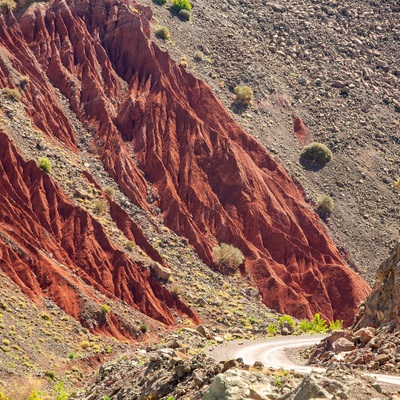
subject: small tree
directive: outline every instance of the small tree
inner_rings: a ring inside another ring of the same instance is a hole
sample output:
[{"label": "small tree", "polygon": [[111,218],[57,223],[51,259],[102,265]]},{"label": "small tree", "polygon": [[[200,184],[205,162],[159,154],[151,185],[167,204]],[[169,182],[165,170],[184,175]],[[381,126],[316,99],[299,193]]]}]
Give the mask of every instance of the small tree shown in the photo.
[{"label": "small tree", "polygon": [[237,248],[231,245],[225,243],[221,243],[220,245],[213,248],[212,250],[215,262],[219,265],[225,267],[228,272],[234,271],[244,260],[244,256],[242,252]]}]

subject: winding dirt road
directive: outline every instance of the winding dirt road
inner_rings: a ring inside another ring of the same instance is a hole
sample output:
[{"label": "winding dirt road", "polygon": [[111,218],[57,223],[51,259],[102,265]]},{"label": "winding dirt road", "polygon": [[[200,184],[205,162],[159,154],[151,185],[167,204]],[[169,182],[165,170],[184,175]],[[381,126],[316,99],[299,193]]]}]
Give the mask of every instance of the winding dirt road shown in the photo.
[{"label": "winding dirt road", "polygon": [[[242,358],[245,363],[251,365],[258,361],[262,362],[266,367],[279,368],[290,370],[294,370],[298,372],[309,373],[311,370],[324,372],[324,368],[311,367],[301,364],[300,360],[295,360],[295,358],[290,356],[291,352],[286,350],[293,348],[299,348],[312,346],[322,340],[327,335],[311,335],[309,336],[293,336],[273,338],[257,340],[248,340],[237,342],[227,342],[217,347],[211,351],[210,355],[218,361],[233,359]],[[380,382],[400,387],[400,376],[384,375],[367,373],[366,375],[375,377]]]}]

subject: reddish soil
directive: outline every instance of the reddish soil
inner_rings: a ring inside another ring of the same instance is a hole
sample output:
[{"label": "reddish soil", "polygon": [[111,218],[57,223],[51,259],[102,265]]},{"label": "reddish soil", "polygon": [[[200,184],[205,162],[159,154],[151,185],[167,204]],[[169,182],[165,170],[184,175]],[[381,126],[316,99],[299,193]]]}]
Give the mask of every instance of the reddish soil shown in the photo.
[{"label": "reddish soil", "polygon": [[[15,69],[31,78],[23,102],[37,128],[61,141],[72,151],[78,151],[75,133],[58,103],[54,86],[69,100],[72,109],[83,124],[93,132],[93,152],[98,154],[106,170],[136,205],[148,211],[160,208],[166,225],[187,239],[207,264],[216,269],[212,256],[212,247],[219,242],[230,243],[241,249],[245,256],[243,272],[250,275],[261,293],[264,303],[271,308],[300,317],[310,317],[318,311],[327,319],[343,319],[347,325],[352,323],[357,304],[369,293],[369,287],[356,273],[347,267],[321,221],[305,202],[302,193],[263,147],[238,126],[215,97],[211,89],[174,62],[149,39],[151,10],[136,4],[106,1],[84,1],[70,5],[62,0],[48,4],[34,4],[17,21],[10,15],[0,16],[0,45]],[[190,314],[188,309],[110,243],[99,223],[69,201],[52,180],[32,163],[23,161],[2,134],[2,186],[11,188],[2,191],[3,229],[12,239],[13,245],[2,243],[3,269],[32,294],[41,295],[44,288],[64,308],[77,317],[77,295],[70,289],[73,278],[44,255],[52,253],[54,258],[76,271],[80,277],[104,293],[117,296],[143,312],[166,323],[173,323],[169,305]],[[4,86],[14,86],[5,67],[0,65],[0,83]],[[155,195],[152,208],[146,200],[146,195],[151,187]],[[123,223],[119,229],[135,234],[135,226]],[[113,218],[118,221],[121,210],[112,207]],[[59,284],[66,287],[66,296],[60,296]],[[15,213],[15,217],[6,217],[5,210]],[[306,128],[300,124],[300,129],[304,135]]]}]

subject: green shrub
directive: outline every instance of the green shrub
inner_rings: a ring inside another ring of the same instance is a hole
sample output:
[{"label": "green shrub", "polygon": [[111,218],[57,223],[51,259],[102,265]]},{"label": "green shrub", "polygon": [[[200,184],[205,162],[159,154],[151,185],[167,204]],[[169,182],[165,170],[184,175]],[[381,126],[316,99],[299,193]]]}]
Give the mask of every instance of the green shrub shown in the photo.
[{"label": "green shrub", "polygon": [[16,89],[9,88],[7,87],[2,90],[3,95],[10,100],[17,101],[18,101],[21,99],[21,95],[19,91]]},{"label": "green shrub", "polygon": [[55,373],[52,371],[45,371],[44,374],[44,376],[50,379],[50,380],[54,380],[55,378]]},{"label": "green shrub", "polygon": [[80,343],[80,347],[83,349],[86,349],[90,347],[90,343],[87,341],[83,341]]},{"label": "green shrub", "polygon": [[109,306],[104,304],[102,305],[101,306],[101,310],[103,314],[109,314],[110,312],[111,311]]},{"label": "green shrub", "polygon": [[148,325],[143,323],[143,324],[140,325],[140,329],[143,334],[147,333],[148,331]]},{"label": "green shrub", "polygon": [[172,9],[178,11],[185,9],[184,10],[190,11],[192,7],[189,1],[190,0],[172,0]]},{"label": "green shrub", "polygon": [[331,321],[328,328],[330,331],[334,331],[341,330],[343,327],[343,320],[334,320],[336,321]]},{"label": "green shrub", "polygon": [[274,335],[278,332],[278,328],[276,324],[272,323],[268,325],[267,330],[268,333]]},{"label": "green shrub", "polygon": [[105,201],[97,200],[99,201],[95,201],[94,204],[93,210],[96,215],[102,215],[106,212],[107,208],[107,204]]},{"label": "green shrub", "polygon": [[50,173],[52,167],[51,162],[48,158],[44,157],[40,157],[38,160],[40,168],[47,173]]},{"label": "green shrub", "polygon": [[161,26],[157,28],[156,32],[156,36],[160,38],[165,40],[169,40],[171,36],[168,28],[164,26]]},{"label": "green shrub", "polygon": [[64,387],[64,383],[63,382],[59,382],[55,384],[54,389],[56,393],[56,400],[67,400],[71,397],[70,396],[68,392]]},{"label": "green shrub", "polygon": [[166,4],[167,0],[153,0],[154,3],[161,6],[165,4]]},{"label": "green shrub", "polygon": [[13,0],[0,0],[0,11],[5,14],[5,13],[13,11],[16,7],[16,2]]},{"label": "green shrub", "polygon": [[292,317],[288,315],[284,315],[279,318],[279,324],[281,327],[283,323],[286,322],[290,325],[293,326],[295,326],[295,323]]},{"label": "green shrub", "polygon": [[323,216],[331,214],[334,208],[334,202],[332,198],[330,196],[326,195],[320,195],[317,202],[318,206],[317,210],[319,214]]},{"label": "green shrub", "polygon": [[40,398],[40,393],[35,390],[33,390],[29,395],[28,400],[42,400],[41,396]]},{"label": "green shrub", "polygon": [[115,191],[112,187],[108,186],[104,189],[104,191],[112,200],[115,196]]},{"label": "green shrub", "polygon": [[307,161],[312,162],[323,164],[328,163],[332,158],[332,153],[330,149],[325,145],[317,142],[313,142],[303,148],[301,153],[300,158]]},{"label": "green shrub", "polygon": [[237,101],[244,104],[250,104],[253,99],[253,90],[248,86],[238,86],[234,88],[234,91],[236,95],[236,101]]},{"label": "green shrub", "polygon": [[[307,320],[302,320],[298,325],[299,330],[303,332],[322,333],[326,333],[330,328],[326,320],[321,317],[319,313],[316,313],[313,319],[309,321]],[[340,325],[344,322],[342,321],[335,321],[332,326]]]},{"label": "green shrub", "polygon": [[180,10],[178,14],[179,18],[185,21],[189,21],[191,19],[191,15],[190,11],[186,10],[187,9],[183,9],[181,10]]},{"label": "green shrub", "polygon": [[227,268],[230,270],[236,269],[244,260],[244,256],[242,252],[237,248],[231,245],[225,243],[221,243],[220,245],[213,248],[212,251],[215,262],[219,265]]}]

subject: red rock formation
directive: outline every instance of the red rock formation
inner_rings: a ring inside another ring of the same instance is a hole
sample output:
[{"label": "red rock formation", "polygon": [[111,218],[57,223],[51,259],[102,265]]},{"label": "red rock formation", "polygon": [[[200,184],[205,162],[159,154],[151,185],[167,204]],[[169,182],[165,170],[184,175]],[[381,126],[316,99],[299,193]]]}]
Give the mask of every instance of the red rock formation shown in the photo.
[{"label": "red rock formation", "polygon": [[301,142],[305,142],[308,139],[309,131],[307,127],[304,123],[300,117],[294,117],[293,120],[293,128],[294,132],[297,137]]},{"label": "red rock formation", "polygon": [[[82,316],[82,299],[87,298],[98,301],[84,283],[111,298],[117,297],[144,313],[167,324],[175,323],[169,307],[185,313],[198,322],[196,315],[186,306],[150,277],[149,272],[133,262],[123,253],[114,247],[105,234],[101,225],[82,209],[73,205],[70,201],[58,188],[50,176],[45,173],[32,161],[25,162],[10,142],[6,134],[0,130],[0,266],[13,280],[19,284],[24,292],[34,300],[38,297],[50,297],[63,309],[78,320],[85,322]],[[118,337],[128,334],[121,331],[121,324],[115,316],[111,315],[109,324],[98,329]],[[132,231],[132,237],[140,242],[141,237],[135,238]]]},{"label": "red rock formation", "polygon": [[[204,260],[214,268],[211,249],[218,242],[227,242],[239,247],[246,256],[245,269],[253,278],[266,304],[276,310],[308,318],[318,311],[327,319],[340,318],[351,324],[357,304],[369,291],[367,284],[345,265],[338,251],[320,220],[305,203],[302,195],[285,172],[258,143],[237,126],[208,87],[174,62],[149,40],[151,11],[137,4],[106,0],[66,2],[58,0],[49,5],[35,4],[17,21],[8,15],[7,40],[3,40],[4,31],[0,31],[0,45],[5,48],[17,69],[32,77],[31,92],[44,90],[54,103],[52,107],[57,109],[57,99],[49,81],[68,98],[73,110],[83,123],[95,129],[94,145],[105,167],[129,197],[139,206],[149,210],[143,193],[147,193],[147,178],[157,192],[165,223],[180,234],[186,236]],[[24,100],[32,116],[39,115],[43,125],[51,126],[49,115],[32,103],[32,95]],[[68,142],[58,131],[52,133],[73,149],[76,139],[67,131]],[[40,81],[33,77],[41,68]],[[0,83],[7,80],[0,70]],[[0,17],[0,26],[4,25],[4,17]],[[19,52],[11,54],[17,46]]]}]

